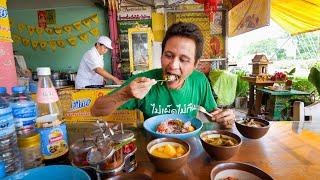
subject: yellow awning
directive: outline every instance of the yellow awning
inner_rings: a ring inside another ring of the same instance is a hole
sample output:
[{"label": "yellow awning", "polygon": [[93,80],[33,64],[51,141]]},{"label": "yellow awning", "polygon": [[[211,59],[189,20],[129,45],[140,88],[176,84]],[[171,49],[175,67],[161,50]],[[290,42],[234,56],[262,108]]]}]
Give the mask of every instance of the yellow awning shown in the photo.
[{"label": "yellow awning", "polygon": [[307,32],[315,31],[320,29],[320,0],[271,0],[271,18],[284,29],[290,33],[291,35],[295,35]]}]

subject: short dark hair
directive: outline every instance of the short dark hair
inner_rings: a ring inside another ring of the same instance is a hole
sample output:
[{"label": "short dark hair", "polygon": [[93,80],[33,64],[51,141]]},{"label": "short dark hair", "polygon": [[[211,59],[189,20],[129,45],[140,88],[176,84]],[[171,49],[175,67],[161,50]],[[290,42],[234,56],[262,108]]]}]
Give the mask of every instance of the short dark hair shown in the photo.
[{"label": "short dark hair", "polygon": [[167,42],[170,38],[177,36],[189,38],[195,41],[196,48],[195,57],[195,63],[201,58],[203,49],[203,36],[198,26],[192,23],[177,22],[179,23],[172,24],[168,29],[162,42],[162,54],[164,51],[164,49]]}]

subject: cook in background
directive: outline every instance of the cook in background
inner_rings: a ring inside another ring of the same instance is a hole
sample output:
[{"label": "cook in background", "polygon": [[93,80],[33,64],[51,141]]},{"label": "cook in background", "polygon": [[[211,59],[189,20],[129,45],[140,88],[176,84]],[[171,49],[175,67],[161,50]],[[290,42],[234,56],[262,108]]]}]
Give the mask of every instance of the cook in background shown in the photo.
[{"label": "cook in background", "polygon": [[[108,115],[117,109],[139,109],[144,113],[144,117],[147,118],[162,114],[167,114],[171,113],[180,114],[186,114],[195,117],[198,111],[200,105],[213,115],[212,120],[220,124],[226,128],[231,128],[235,117],[233,111],[229,109],[219,109],[213,97],[209,82],[204,74],[196,70],[196,67],[202,54],[203,48],[203,37],[199,28],[195,25],[191,23],[185,23],[179,22],[171,26],[168,30],[162,43],[161,69],[153,69],[136,75],[125,82],[125,84],[108,95],[99,97],[95,102],[90,112],[96,116]],[[164,83],[158,82],[156,80],[169,79],[171,80]],[[176,78],[171,79],[172,76]]]},{"label": "cook in background", "polygon": [[85,53],[80,63],[75,81],[75,88],[78,89],[84,88],[87,86],[103,85],[104,83],[104,79],[114,81],[117,85],[121,85],[122,81],[105,70],[104,69],[104,64],[103,55],[109,51],[109,49],[112,49],[112,44],[111,46],[112,41],[108,37],[104,36],[100,36],[96,43],[94,47],[93,47]]}]

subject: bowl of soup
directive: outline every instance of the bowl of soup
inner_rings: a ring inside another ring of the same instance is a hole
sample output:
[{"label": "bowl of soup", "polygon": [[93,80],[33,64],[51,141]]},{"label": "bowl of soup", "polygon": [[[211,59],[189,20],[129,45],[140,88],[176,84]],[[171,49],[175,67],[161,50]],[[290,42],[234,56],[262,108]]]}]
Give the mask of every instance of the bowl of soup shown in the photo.
[{"label": "bowl of soup", "polygon": [[226,160],[230,158],[235,155],[238,151],[242,142],[241,138],[237,135],[231,132],[223,130],[208,130],[210,131],[205,131],[200,134],[200,138],[202,145],[205,150],[210,156],[212,159],[219,160]]},{"label": "bowl of soup", "polygon": [[262,119],[254,117],[245,117],[247,118],[235,121],[236,127],[242,136],[252,139],[258,139],[264,136],[268,131],[270,127],[270,125],[269,121]]},{"label": "bowl of soup", "polygon": [[187,163],[188,158],[190,153],[190,145],[186,142],[182,140],[175,138],[159,138],[153,140],[149,142],[147,146],[147,150],[150,160],[158,170],[165,172],[170,172],[178,170],[180,168]]}]

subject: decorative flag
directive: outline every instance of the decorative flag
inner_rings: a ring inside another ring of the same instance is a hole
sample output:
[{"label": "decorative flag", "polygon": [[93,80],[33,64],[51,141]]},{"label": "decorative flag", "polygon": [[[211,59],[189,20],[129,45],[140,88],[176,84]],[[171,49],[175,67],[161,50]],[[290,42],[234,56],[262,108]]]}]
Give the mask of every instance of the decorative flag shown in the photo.
[{"label": "decorative flag", "polygon": [[10,20],[9,18],[9,24],[11,28],[13,28],[15,24],[13,20],[12,19]]},{"label": "decorative flag", "polygon": [[81,31],[81,22],[79,21],[77,22],[76,22],[72,24],[75,29],[79,31]]},{"label": "decorative flag", "polygon": [[35,40],[31,40],[31,47],[32,45],[33,49],[37,49],[39,42],[40,41]]},{"label": "decorative flag", "polygon": [[58,47],[63,48],[64,48],[66,44],[65,45],[65,40],[64,39],[60,39],[56,41],[58,46]]},{"label": "decorative flag", "polygon": [[54,32],[59,35],[63,34],[62,33],[62,27],[58,26],[56,27],[54,27]]},{"label": "decorative flag", "polygon": [[14,43],[20,43],[21,41],[21,36],[14,34],[12,34],[12,38]]},{"label": "decorative flag", "polygon": [[77,42],[77,38],[74,36],[67,39],[67,40],[71,46],[76,46]]},{"label": "decorative flag", "polygon": [[27,47],[28,46],[30,45],[30,39],[24,38],[22,38],[22,44]]},{"label": "decorative flag", "polygon": [[40,41],[40,46],[44,51],[46,49],[47,45],[47,41]]},{"label": "decorative flag", "polygon": [[30,25],[27,26],[27,27],[29,35],[32,36],[35,31],[35,27]]},{"label": "decorative flag", "polygon": [[50,40],[49,43],[50,46],[53,51],[55,51],[56,47],[56,41],[54,40]]},{"label": "decorative flag", "polygon": [[89,18],[87,18],[83,20],[80,22],[86,26],[86,27],[90,28],[91,26],[91,22]]},{"label": "decorative flag", "polygon": [[19,23],[18,25],[18,29],[20,33],[23,32],[26,27],[27,26],[23,23]]},{"label": "decorative flag", "polygon": [[44,29],[42,28],[36,27],[36,34],[37,32],[38,36],[42,36],[42,35],[44,31]]},{"label": "decorative flag", "polygon": [[96,28],[94,28],[89,31],[94,37],[98,37],[100,34],[99,30],[96,26]]},{"label": "decorative flag", "polygon": [[53,28],[47,28],[49,27],[45,28],[45,31],[48,33],[46,34],[52,35],[54,31],[53,32]]},{"label": "decorative flag", "polygon": [[86,31],[85,33],[83,33],[79,35],[79,39],[85,42],[89,42],[87,41],[89,40],[88,35]]},{"label": "decorative flag", "polygon": [[99,19],[97,15],[98,14],[95,14],[91,16],[90,19],[96,23],[99,23]]},{"label": "decorative flag", "polygon": [[70,33],[72,30],[72,26],[70,25],[65,25],[64,27],[63,25],[63,30],[68,33]]}]

